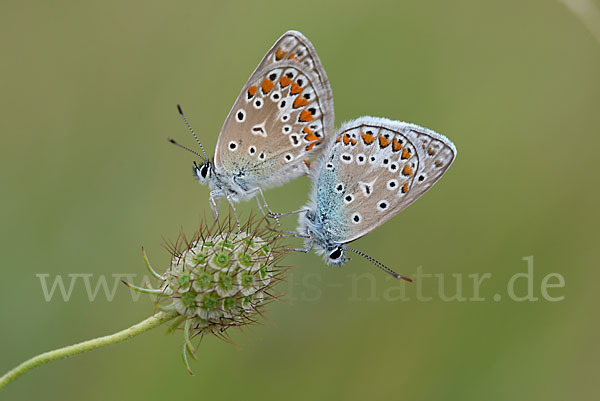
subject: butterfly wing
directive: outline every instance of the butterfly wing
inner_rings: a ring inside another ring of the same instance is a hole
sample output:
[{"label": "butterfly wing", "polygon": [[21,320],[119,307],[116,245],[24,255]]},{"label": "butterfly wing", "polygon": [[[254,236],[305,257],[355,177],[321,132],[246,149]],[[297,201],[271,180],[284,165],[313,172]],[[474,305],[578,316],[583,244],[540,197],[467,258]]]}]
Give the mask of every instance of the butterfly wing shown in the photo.
[{"label": "butterfly wing", "polygon": [[314,177],[316,193],[313,193],[313,200],[322,216],[326,216],[324,228],[334,242],[345,243],[356,239],[373,230],[410,205],[437,182],[455,159],[456,149],[452,142],[442,135],[417,125],[380,118],[362,117],[343,125],[332,142],[323,153]]},{"label": "butterfly wing", "polygon": [[267,53],[240,93],[223,126],[216,147],[214,164],[217,169],[225,170],[230,175],[244,178],[246,185],[265,187],[282,184],[306,172],[305,163],[319,152],[333,132],[334,117],[332,92],[325,72],[311,43],[300,32],[290,31],[284,34]]}]

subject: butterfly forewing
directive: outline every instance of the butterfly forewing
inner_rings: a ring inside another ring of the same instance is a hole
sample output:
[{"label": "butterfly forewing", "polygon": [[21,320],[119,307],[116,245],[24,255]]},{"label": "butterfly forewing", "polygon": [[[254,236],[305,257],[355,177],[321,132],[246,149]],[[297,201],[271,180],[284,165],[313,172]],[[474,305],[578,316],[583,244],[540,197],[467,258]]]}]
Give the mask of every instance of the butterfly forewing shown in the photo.
[{"label": "butterfly forewing", "polygon": [[452,163],[456,155],[456,148],[447,138],[430,130],[411,124],[379,118],[363,117],[347,123],[340,129],[335,140],[323,154],[317,175],[314,179],[317,183],[317,208],[328,217],[325,229],[334,235],[332,240],[341,243],[348,242],[360,237],[379,226],[414,202],[420,196],[435,184]]},{"label": "butterfly forewing", "polygon": [[308,72],[311,81],[319,82],[322,87],[328,92],[328,97],[332,99],[332,93],[327,76],[317,55],[316,51],[311,43],[304,35],[297,31],[288,31],[279,38],[265,56],[257,68],[255,72],[260,71],[273,65],[286,62],[293,62],[301,65],[304,70]]},{"label": "butterfly forewing", "polygon": [[288,32],[281,37],[266,55],[241,92],[227,118],[218,139],[215,155],[215,167],[226,171],[233,175],[242,172],[249,184],[256,182],[262,187],[283,183],[305,172],[305,164],[319,152],[332,134],[333,116],[333,100],[327,77],[310,42],[298,32]]}]

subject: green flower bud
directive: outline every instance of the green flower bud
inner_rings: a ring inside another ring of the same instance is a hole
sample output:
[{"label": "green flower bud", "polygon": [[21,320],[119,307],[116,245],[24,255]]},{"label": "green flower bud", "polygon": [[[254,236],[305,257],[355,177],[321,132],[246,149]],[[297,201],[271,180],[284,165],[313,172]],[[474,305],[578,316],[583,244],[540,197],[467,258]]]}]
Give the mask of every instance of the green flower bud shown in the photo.
[{"label": "green flower bud", "polygon": [[206,271],[200,271],[196,273],[195,278],[192,285],[195,290],[200,293],[209,291],[213,289],[213,276],[210,272],[205,270]]},{"label": "green flower bud", "polygon": [[263,228],[251,230],[248,224],[243,232],[238,233],[226,231],[222,226],[209,230],[205,227],[189,242],[183,238],[176,243],[185,245],[185,249],[172,249],[173,257],[171,265],[163,275],[154,274],[163,280],[160,290],[163,295],[162,300],[168,303],[163,308],[175,310],[185,318],[180,323],[185,322],[186,332],[186,341],[199,334],[212,333],[222,335],[223,331],[233,326],[241,326],[256,321],[258,312],[266,300],[272,298],[269,289],[274,282],[273,278],[283,272],[273,263],[285,251],[275,243],[275,235]]},{"label": "green flower bud", "polygon": [[275,282],[274,278],[283,274],[283,270],[274,264],[286,250],[276,244],[276,236],[262,219],[256,227],[252,227],[252,222],[248,222],[241,232],[232,231],[232,225],[211,225],[210,230],[204,225],[189,242],[184,235],[171,246],[172,260],[169,268],[162,274],[158,274],[150,265],[145,252],[144,259],[151,274],[162,281],[158,289],[136,288],[144,293],[161,294],[159,307],[168,310],[175,311],[182,317],[177,320],[172,329],[184,325],[184,337],[183,358],[189,370],[187,355],[194,352],[195,347],[190,341],[198,335],[215,334],[222,339],[227,328],[247,325],[256,321],[266,301],[273,299],[271,287]]},{"label": "green flower bud", "polygon": [[233,260],[230,254],[223,252],[218,252],[213,255],[210,259],[209,264],[213,269],[223,271],[227,271],[231,268],[233,264]]}]

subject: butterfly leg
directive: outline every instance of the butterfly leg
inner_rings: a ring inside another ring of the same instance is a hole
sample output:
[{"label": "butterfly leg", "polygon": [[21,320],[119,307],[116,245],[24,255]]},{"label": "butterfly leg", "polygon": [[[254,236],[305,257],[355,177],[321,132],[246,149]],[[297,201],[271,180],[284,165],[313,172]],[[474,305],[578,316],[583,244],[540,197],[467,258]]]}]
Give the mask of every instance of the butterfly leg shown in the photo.
[{"label": "butterfly leg", "polygon": [[[257,187],[258,192],[261,198],[262,198],[262,202],[264,206],[268,212],[269,216],[272,216],[276,221],[278,226],[282,225],[281,224],[278,218],[277,214],[276,214],[272,211],[267,203],[263,192],[261,188]],[[266,215],[263,210],[263,214],[266,218]]]},{"label": "butterfly leg", "polygon": [[[280,226],[281,225],[279,220],[277,216],[273,213],[267,203],[261,188],[259,187],[255,187],[251,192],[252,195],[256,198],[259,209],[265,218],[266,217],[273,217],[276,221],[278,226]],[[262,203],[261,205],[261,200],[259,198],[259,194],[262,199]],[[266,214],[264,209],[268,210],[268,215],[267,212]]]},{"label": "butterfly leg", "polygon": [[314,240],[310,234],[302,234],[297,232],[289,231],[281,231],[280,229],[279,234],[273,239],[286,238],[297,238],[308,239],[310,240],[307,248],[285,248],[285,250],[290,251],[298,252],[307,253],[312,249]]},{"label": "butterfly leg", "polygon": [[288,251],[290,251],[297,252],[306,253],[310,252],[313,246],[313,242],[312,239],[307,247],[308,248],[284,248]]},{"label": "butterfly leg", "polygon": [[209,197],[209,204],[215,221],[218,220],[219,214],[219,210],[220,198],[223,196],[222,191],[216,190],[210,192]]},{"label": "butterfly leg", "polygon": [[257,202],[258,207],[260,211],[264,217],[268,217],[267,216],[262,206],[258,197],[255,197],[255,198]]},{"label": "butterfly leg", "polygon": [[231,195],[227,195],[226,198],[233,212],[236,222],[238,229],[238,233],[242,231],[241,229],[241,225],[240,225],[236,209],[235,208],[233,200]]},{"label": "butterfly leg", "polygon": [[275,218],[288,216],[296,214],[304,213],[309,211],[309,209],[300,209],[295,211],[284,213],[276,213],[270,212],[270,215]]},{"label": "butterfly leg", "polygon": [[306,239],[310,238],[310,235],[306,234],[301,234],[297,232],[293,231],[279,230],[272,230],[277,233],[281,234],[276,237],[285,237],[302,238]]}]

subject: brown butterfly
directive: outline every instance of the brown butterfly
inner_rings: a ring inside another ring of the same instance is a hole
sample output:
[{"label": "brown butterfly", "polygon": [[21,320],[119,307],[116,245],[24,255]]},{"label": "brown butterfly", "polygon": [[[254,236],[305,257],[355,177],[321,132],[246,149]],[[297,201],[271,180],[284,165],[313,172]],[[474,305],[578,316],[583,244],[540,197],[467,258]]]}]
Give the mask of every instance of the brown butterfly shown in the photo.
[{"label": "brown butterfly", "polygon": [[[202,150],[202,154],[192,151],[202,159],[200,166],[194,161],[194,174],[201,184],[208,183],[210,190],[209,202],[215,218],[218,218],[219,200],[224,197],[235,211],[234,203],[256,197],[259,207],[264,214],[263,206],[272,214],[264,198],[263,189],[281,185],[307,173],[310,160],[316,156],[333,135],[334,110],[332,92],[325,72],[313,46],[299,31],[289,31],[279,38],[265,56],[241,91],[221,129],[216,146],[214,160],[208,159],[200,142],[179,108],[181,114]],[[262,204],[256,195],[261,196]]]}]

